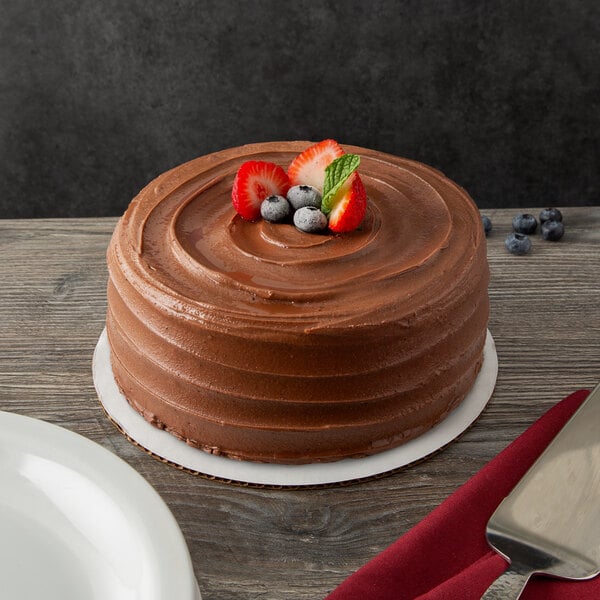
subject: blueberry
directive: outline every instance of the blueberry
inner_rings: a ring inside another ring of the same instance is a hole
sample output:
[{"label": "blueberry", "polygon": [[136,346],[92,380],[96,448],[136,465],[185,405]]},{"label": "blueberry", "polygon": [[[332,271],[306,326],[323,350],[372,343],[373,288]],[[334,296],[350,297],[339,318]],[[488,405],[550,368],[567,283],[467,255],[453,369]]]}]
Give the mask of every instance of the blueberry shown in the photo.
[{"label": "blueberry", "polygon": [[537,220],[533,215],[525,213],[527,214],[518,214],[513,218],[512,223],[513,228],[516,233],[525,234],[531,234],[535,232],[537,228]]},{"label": "blueberry", "polygon": [[271,195],[262,201],[260,208],[261,216],[267,221],[276,223],[277,222],[281,222],[287,219],[291,213],[292,209],[288,201],[285,197],[278,195]]},{"label": "blueberry", "polygon": [[505,240],[505,246],[508,251],[513,254],[518,255],[523,255],[530,251],[531,246],[531,242],[528,236],[520,233],[510,233]]},{"label": "blueberry", "polygon": [[562,222],[562,214],[560,210],[555,208],[545,208],[540,212],[539,219],[542,225],[545,221],[552,220]]},{"label": "blueberry", "polygon": [[556,241],[562,238],[564,231],[564,226],[562,222],[551,219],[545,221],[542,225],[541,232],[543,239],[551,241]]},{"label": "blueberry", "polygon": [[492,228],[492,223],[491,219],[487,216],[484,215],[481,217],[484,230],[486,236],[491,232]]},{"label": "blueberry", "polygon": [[290,188],[287,194],[287,198],[294,209],[297,210],[306,206],[311,206],[320,209],[321,207],[322,195],[317,189],[309,185],[297,185]]},{"label": "blueberry", "polygon": [[327,225],[327,216],[317,208],[312,206],[303,206],[294,213],[293,220],[294,224],[299,230],[310,233],[314,233],[319,232],[325,229]]}]

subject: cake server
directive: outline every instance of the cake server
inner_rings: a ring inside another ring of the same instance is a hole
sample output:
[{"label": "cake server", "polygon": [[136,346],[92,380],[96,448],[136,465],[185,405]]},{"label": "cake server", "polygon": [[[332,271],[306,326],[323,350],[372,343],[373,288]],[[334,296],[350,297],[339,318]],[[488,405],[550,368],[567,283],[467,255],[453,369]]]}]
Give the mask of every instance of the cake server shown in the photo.
[{"label": "cake server", "polygon": [[498,507],[488,522],[486,533],[489,544],[510,562],[510,566],[487,590],[481,600],[518,599],[532,574],[543,574],[568,579],[589,579],[600,573],[600,385],[598,385],[511,492]]}]

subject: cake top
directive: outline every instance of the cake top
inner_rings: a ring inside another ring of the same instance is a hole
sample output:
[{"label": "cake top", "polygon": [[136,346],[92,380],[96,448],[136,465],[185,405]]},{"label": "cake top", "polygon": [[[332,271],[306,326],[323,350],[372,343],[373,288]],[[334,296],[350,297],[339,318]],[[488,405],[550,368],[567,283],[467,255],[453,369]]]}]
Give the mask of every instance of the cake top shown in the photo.
[{"label": "cake top", "polygon": [[[287,330],[326,332],[342,327],[383,324],[391,318],[413,320],[430,297],[448,296],[448,301],[470,289],[464,275],[473,261],[485,261],[485,240],[478,209],[465,191],[436,170],[416,162],[364,148],[343,146],[343,153],[359,157],[359,164],[338,188],[359,178],[365,192],[364,214],[358,226],[351,231],[335,232],[330,227],[319,234],[304,233],[291,223],[275,223],[257,216],[254,221],[240,215],[232,204],[232,192],[244,164],[255,162],[269,163],[283,172],[295,185],[305,185],[290,176],[291,167],[314,143],[297,141],[252,144],[207,155],[168,171],[146,186],[132,202],[115,231],[113,260],[118,260],[129,277],[143,280],[164,310],[188,314],[192,320],[211,317],[208,326],[221,329],[235,326],[243,335],[271,329],[274,318],[286,324]],[[455,273],[450,284],[443,273]],[[304,179],[311,169],[299,168]]]}]

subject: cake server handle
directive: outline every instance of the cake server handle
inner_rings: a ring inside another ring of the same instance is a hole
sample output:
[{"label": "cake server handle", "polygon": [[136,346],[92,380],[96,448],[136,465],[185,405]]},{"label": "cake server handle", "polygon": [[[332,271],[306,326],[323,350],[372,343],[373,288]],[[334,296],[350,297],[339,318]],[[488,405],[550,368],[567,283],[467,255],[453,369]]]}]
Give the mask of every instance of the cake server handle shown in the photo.
[{"label": "cake server handle", "polygon": [[481,598],[481,600],[517,600],[521,595],[527,583],[533,572],[529,567],[512,562],[507,569],[494,581]]}]

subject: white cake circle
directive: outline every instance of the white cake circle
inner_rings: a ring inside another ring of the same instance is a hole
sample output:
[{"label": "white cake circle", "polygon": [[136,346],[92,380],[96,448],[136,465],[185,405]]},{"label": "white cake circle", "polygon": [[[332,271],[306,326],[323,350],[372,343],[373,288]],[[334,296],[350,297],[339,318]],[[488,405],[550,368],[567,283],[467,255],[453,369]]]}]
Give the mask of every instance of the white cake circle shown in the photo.
[{"label": "white cake circle", "polygon": [[93,359],[93,379],[101,403],[108,416],[125,435],[155,457],[196,474],[235,483],[274,487],[311,487],[344,483],[371,478],[393,471],[421,460],[441,449],[459,436],[473,424],[487,404],[493,392],[498,372],[498,362],[494,341],[488,329],[484,350],[482,367],[468,395],[442,422],[420,436],[398,447],[365,457],[344,459],[333,462],[292,465],[244,461],[211,454],[190,446],[166,431],[156,428],[145,420],[127,401],[119,389],[114,378],[110,361],[110,349],[105,329],[101,335],[96,346]]}]

